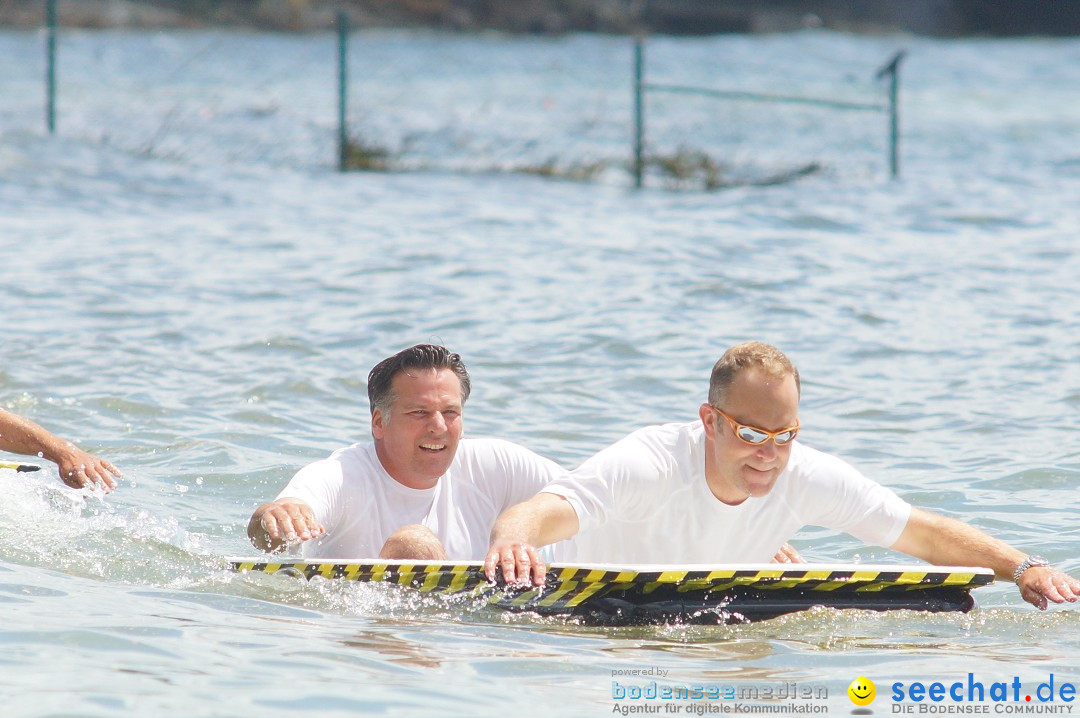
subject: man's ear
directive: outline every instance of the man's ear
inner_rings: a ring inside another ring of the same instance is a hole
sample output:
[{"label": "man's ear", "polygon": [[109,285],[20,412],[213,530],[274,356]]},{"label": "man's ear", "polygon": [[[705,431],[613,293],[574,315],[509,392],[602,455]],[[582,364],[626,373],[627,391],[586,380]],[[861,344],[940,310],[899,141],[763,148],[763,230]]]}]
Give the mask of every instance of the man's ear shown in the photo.
[{"label": "man's ear", "polygon": [[710,440],[716,440],[716,423],[714,420],[714,413],[709,403],[703,403],[699,408],[699,416],[703,424],[706,435]]},{"label": "man's ear", "polygon": [[383,438],[385,431],[385,420],[387,418],[382,410],[377,407],[372,413],[371,426],[372,436],[376,439],[380,440]]}]

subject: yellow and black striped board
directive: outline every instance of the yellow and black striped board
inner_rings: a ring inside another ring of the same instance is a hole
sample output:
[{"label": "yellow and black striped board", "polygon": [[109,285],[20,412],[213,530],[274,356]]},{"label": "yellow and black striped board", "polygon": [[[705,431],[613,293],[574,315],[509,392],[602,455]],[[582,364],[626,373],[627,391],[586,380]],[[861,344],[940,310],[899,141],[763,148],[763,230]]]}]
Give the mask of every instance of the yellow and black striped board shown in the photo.
[{"label": "yellow and black striped board", "polygon": [[2,461],[0,464],[0,469],[4,469],[14,471],[20,473],[33,472],[41,470],[41,466],[30,464],[26,464],[15,462]]},{"label": "yellow and black striped board", "polygon": [[875,610],[968,611],[975,605],[969,590],[993,582],[993,571],[984,568],[917,565],[805,564],[732,564],[715,566],[601,565],[558,564],[549,566],[545,587],[509,587],[501,582],[488,583],[479,563],[394,561],[314,560],[280,560],[264,557],[229,559],[230,569],[241,572],[281,573],[301,577],[392,583],[431,594],[470,594],[504,610],[580,616],[587,622],[600,624],[685,623],[735,623],[766,619],[816,606]]}]

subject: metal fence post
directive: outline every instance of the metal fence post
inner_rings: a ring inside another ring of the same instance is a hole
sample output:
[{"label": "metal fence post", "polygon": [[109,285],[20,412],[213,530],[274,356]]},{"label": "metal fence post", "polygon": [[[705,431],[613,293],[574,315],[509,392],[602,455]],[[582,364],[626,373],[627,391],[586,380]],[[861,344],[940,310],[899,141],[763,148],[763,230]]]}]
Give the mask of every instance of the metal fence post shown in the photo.
[{"label": "metal fence post", "polygon": [[889,96],[888,103],[889,125],[889,160],[891,178],[896,179],[899,175],[899,157],[898,153],[899,137],[899,116],[898,72],[900,63],[906,55],[906,51],[901,50],[896,53],[887,64],[878,71],[876,76],[879,80],[887,75],[889,79]]},{"label": "metal fence post", "polygon": [[46,116],[47,128],[50,135],[55,134],[56,57],[56,28],[57,24],[56,7],[56,0],[47,0],[46,5],[47,47],[46,74]]},{"label": "metal fence post", "polygon": [[644,136],[643,67],[643,40],[640,34],[635,36],[634,47],[634,152],[633,169],[635,184],[635,188],[642,188],[643,182],[644,162],[643,158]]},{"label": "metal fence post", "polygon": [[338,95],[339,105],[338,119],[339,171],[343,172],[347,169],[348,139],[346,122],[347,118],[347,60],[348,30],[348,19],[345,11],[339,11],[337,16],[338,34]]}]

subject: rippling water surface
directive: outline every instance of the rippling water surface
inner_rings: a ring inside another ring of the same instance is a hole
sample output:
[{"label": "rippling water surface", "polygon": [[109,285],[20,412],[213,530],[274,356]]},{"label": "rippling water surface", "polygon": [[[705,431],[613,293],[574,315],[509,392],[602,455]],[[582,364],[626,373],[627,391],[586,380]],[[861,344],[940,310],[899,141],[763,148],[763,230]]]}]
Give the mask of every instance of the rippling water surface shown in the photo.
[{"label": "rippling water surface", "polygon": [[[1077,491],[1080,480],[1080,314],[1077,195],[1080,188],[1080,41],[935,41],[810,33],[650,42],[649,77],[740,89],[864,100],[881,96],[871,74],[898,47],[910,51],[902,73],[903,178],[886,179],[881,116],[659,97],[648,106],[653,150],[705,149],[742,182],[815,161],[824,169],[794,183],[706,192],[675,188],[656,174],[636,193],[621,168],[629,149],[629,45],[621,38],[518,39],[387,33],[354,36],[352,127],[411,171],[386,175],[334,173],[333,38],[214,33],[63,33],[58,137],[43,135],[40,36],[0,32],[0,329],[0,403],[120,465],[126,478],[108,498],[71,491],[51,475],[0,475],[0,691],[5,715],[242,715],[304,711],[322,715],[609,715],[614,670],[660,667],[674,684],[825,686],[831,713],[848,713],[847,684],[862,674],[878,683],[880,714],[892,681],[979,680],[1077,681],[1077,611],[1036,612],[1004,583],[977,591],[980,609],[968,616],[813,612],[749,626],[597,629],[358,585],[227,574],[220,557],[253,553],[243,534],[247,517],[303,464],[368,435],[365,374],[377,360],[410,343],[438,340],[463,353],[475,380],[467,433],[511,438],[570,466],[640,425],[693,418],[717,355],[732,342],[759,337],[785,348],[804,374],[804,441],[844,456],[915,503],[959,517],[1080,574]],[[902,558],[811,528],[794,542],[813,561],[884,561]],[[604,163],[593,183],[551,180],[501,169]]]}]

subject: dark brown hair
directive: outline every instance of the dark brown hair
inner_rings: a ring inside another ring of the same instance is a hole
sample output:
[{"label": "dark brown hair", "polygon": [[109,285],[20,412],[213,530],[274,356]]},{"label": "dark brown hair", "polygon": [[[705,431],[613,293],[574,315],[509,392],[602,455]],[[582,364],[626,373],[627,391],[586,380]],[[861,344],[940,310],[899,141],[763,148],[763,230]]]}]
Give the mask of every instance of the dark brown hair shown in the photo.
[{"label": "dark brown hair", "polygon": [[392,381],[398,372],[411,369],[432,370],[449,369],[457,375],[461,386],[462,405],[468,399],[471,389],[471,384],[468,372],[459,354],[451,352],[443,346],[428,344],[419,344],[403,350],[379,362],[368,374],[368,392],[370,408],[373,414],[377,408],[386,414],[394,399],[392,387]]}]

